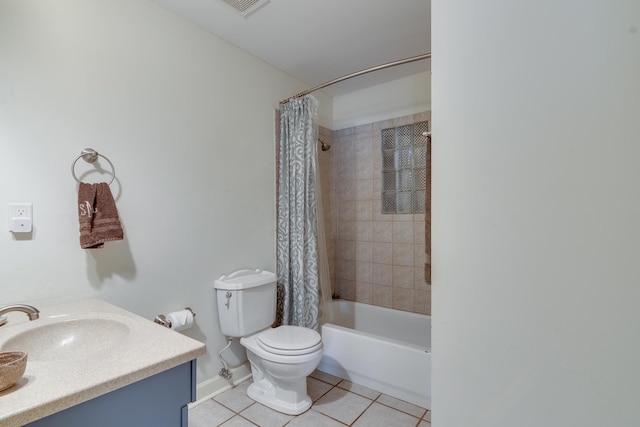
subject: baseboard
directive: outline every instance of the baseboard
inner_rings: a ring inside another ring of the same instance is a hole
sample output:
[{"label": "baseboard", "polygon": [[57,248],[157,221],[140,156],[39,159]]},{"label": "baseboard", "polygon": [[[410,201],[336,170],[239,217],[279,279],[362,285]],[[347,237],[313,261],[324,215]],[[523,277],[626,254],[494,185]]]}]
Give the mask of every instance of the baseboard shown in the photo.
[{"label": "baseboard", "polygon": [[251,377],[251,371],[249,362],[245,362],[245,363],[235,368],[231,368],[232,378],[228,380],[218,375],[201,382],[196,385],[196,401],[189,404],[189,407],[194,407],[214,397],[219,394],[232,388]]}]

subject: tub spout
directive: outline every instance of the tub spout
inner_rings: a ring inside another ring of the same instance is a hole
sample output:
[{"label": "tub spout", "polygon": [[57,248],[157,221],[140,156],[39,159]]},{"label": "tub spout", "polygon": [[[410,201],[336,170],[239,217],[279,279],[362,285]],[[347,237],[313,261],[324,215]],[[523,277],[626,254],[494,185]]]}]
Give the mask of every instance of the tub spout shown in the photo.
[{"label": "tub spout", "polygon": [[35,320],[39,318],[39,310],[32,306],[24,304],[16,304],[0,307],[0,316],[15,311],[19,311],[24,313],[28,315],[29,320]]}]

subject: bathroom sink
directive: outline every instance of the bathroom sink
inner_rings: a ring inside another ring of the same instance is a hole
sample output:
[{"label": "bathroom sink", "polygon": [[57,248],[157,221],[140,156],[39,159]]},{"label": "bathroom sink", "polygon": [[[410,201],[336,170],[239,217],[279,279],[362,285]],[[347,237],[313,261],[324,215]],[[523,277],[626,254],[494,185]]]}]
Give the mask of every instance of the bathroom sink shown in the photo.
[{"label": "bathroom sink", "polygon": [[[126,426],[152,423],[137,422],[151,414],[162,419],[179,419],[183,406],[194,397],[196,359],[206,353],[205,344],[175,331],[161,326],[149,319],[98,299],[87,299],[48,305],[38,302],[39,317],[31,319],[23,313],[10,311],[5,324],[0,327],[0,352],[19,351],[27,353],[28,363],[20,380],[9,389],[0,392],[0,426],[14,427],[28,425],[72,425],[67,420],[72,418],[78,420],[73,425],[88,425],[87,416],[101,421],[93,424]],[[176,398],[181,400],[176,413]]]},{"label": "bathroom sink", "polygon": [[51,361],[84,359],[109,350],[124,342],[130,332],[129,326],[121,319],[93,317],[75,317],[61,316],[42,320],[41,324],[33,325],[37,322],[28,322],[33,326],[15,335],[4,342],[0,351],[21,351],[27,353],[30,361]]}]

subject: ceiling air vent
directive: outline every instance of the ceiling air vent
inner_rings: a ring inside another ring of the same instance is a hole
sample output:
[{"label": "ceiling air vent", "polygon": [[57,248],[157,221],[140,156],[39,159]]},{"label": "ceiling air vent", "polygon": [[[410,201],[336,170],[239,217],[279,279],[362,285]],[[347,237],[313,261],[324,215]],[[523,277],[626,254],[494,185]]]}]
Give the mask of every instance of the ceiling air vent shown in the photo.
[{"label": "ceiling air vent", "polygon": [[241,13],[245,17],[252,13],[269,2],[269,0],[221,0],[225,3],[229,5]]}]

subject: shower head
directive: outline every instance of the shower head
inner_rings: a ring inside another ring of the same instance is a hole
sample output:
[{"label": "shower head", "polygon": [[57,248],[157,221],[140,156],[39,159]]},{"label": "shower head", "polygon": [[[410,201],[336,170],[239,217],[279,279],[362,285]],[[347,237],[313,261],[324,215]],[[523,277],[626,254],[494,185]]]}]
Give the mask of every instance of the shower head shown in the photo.
[{"label": "shower head", "polygon": [[317,140],[321,143],[321,147],[322,151],[328,151],[331,147],[331,145],[327,144],[323,141],[319,139]]}]

